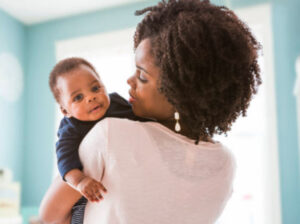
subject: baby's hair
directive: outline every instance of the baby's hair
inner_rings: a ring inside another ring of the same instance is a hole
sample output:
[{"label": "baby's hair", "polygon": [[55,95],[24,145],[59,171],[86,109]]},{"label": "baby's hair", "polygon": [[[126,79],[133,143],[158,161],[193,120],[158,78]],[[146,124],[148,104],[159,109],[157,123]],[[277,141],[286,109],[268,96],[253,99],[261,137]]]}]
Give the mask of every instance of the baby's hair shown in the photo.
[{"label": "baby's hair", "polygon": [[75,57],[71,57],[62,60],[57,63],[52,70],[49,77],[49,82],[50,88],[54,96],[55,100],[59,103],[59,97],[60,97],[58,88],[57,87],[57,80],[59,76],[65,75],[75,69],[79,68],[80,65],[85,65],[94,71],[94,72],[97,76],[99,79],[99,76],[96,70],[93,65],[84,59],[83,58]]},{"label": "baby's hair", "polygon": [[138,24],[134,37],[134,48],[136,49],[143,40],[148,38],[151,43],[151,52],[155,60],[156,65],[160,68],[161,72],[159,83],[159,89],[180,114],[180,122],[185,125],[191,138],[195,139],[197,144],[199,140],[205,140],[212,138],[214,134],[226,134],[231,128],[233,122],[241,115],[246,117],[246,111],[253,96],[261,83],[260,70],[258,63],[258,51],[261,47],[250,31],[247,25],[236,16],[234,12],[223,6],[212,5],[208,0],[164,0],[155,6],[136,11],[136,15],[146,14],[142,21]]}]

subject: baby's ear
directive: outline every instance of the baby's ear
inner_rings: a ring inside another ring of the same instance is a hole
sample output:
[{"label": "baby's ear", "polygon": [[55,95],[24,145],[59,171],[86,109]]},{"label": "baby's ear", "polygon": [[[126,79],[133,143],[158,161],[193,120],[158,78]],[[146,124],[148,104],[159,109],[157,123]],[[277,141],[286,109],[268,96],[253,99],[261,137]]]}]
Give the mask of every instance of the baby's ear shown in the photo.
[{"label": "baby's ear", "polygon": [[67,111],[66,109],[61,106],[60,105],[60,109],[64,116],[69,117],[70,117],[70,115]]}]

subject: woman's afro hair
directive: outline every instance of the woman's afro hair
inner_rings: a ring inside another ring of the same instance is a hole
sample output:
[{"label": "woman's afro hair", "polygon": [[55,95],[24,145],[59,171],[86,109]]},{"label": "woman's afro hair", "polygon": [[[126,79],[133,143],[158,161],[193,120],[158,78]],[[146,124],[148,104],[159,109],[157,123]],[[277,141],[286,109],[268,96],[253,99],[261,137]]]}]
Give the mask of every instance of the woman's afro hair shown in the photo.
[{"label": "woman's afro hair", "polygon": [[247,25],[240,20],[232,11],[223,6],[216,6],[205,0],[172,0],[164,1],[155,6],[136,11],[136,15],[146,14],[142,21],[138,24],[134,37],[134,44],[135,50],[141,41],[148,38],[151,43],[151,52],[157,65],[161,71],[159,83],[159,89],[180,114],[180,121],[188,129],[189,137],[195,139],[196,143],[200,140],[206,140],[216,134],[225,134],[231,129],[232,123],[241,115],[246,117],[246,112],[253,95],[257,93],[257,88],[261,83],[260,70],[258,64],[258,51],[261,47],[250,31]]}]

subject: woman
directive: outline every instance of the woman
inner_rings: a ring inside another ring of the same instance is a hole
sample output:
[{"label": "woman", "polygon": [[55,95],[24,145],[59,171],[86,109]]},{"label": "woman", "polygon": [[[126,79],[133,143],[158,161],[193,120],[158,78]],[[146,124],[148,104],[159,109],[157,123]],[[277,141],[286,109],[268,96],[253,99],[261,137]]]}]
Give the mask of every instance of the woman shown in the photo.
[{"label": "woman", "polygon": [[[152,119],[157,122],[142,123],[123,119],[108,118],[98,123],[84,139],[80,148],[80,156],[86,174],[102,182],[108,191],[100,203],[88,203],[84,214],[84,223],[202,223],[214,223],[220,215],[232,193],[232,184],[235,168],[234,159],[229,150],[220,143],[213,140],[213,134],[228,133],[232,124],[240,114],[245,115],[251,99],[261,81],[257,58],[257,52],[259,45],[246,26],[228,8],[215,6],[206,1],[192,0],[169,0],[137,12],[137,14],[147,13],[143,20],[138,24],[134,39],[135,49],[136,73],[127,81],[130,86],[130,100],[134,113],[139,116]],[[69,212],[74,203],[80,198],[80,194],[70,188],[60,207],[56,216],[51,219],[59,222],[70,217]]]}]

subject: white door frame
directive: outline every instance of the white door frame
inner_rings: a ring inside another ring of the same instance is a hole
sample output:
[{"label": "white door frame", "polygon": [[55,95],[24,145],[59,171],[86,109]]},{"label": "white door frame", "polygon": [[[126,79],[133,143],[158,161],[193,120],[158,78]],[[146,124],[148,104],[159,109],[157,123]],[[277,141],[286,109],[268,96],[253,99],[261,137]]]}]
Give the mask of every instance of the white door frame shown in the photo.
[{"label": "white door frame", "polygon": [[257,5],[252,7],[242,8],[235,10],[236,14],[246,23],[250,26],[260,26],[263,40],[264,67],[265,75],[263,79],[266,90],[266,96],[268,97],[266,101],[267,119],[267,137],[268,147],[262,152],[263,160],[267,162],[265,165],[264,182],[263,186],[265,187],[263,193],[265,196],[265,205],[264,212],[265,214],[263,223],[270,224],[281,224],[281,211],[279,165],[278,152],[277,127],[276,98],[275,91],[275,82],[273,48],[271,13],[271,6],[268,2],[267,4]]}]

